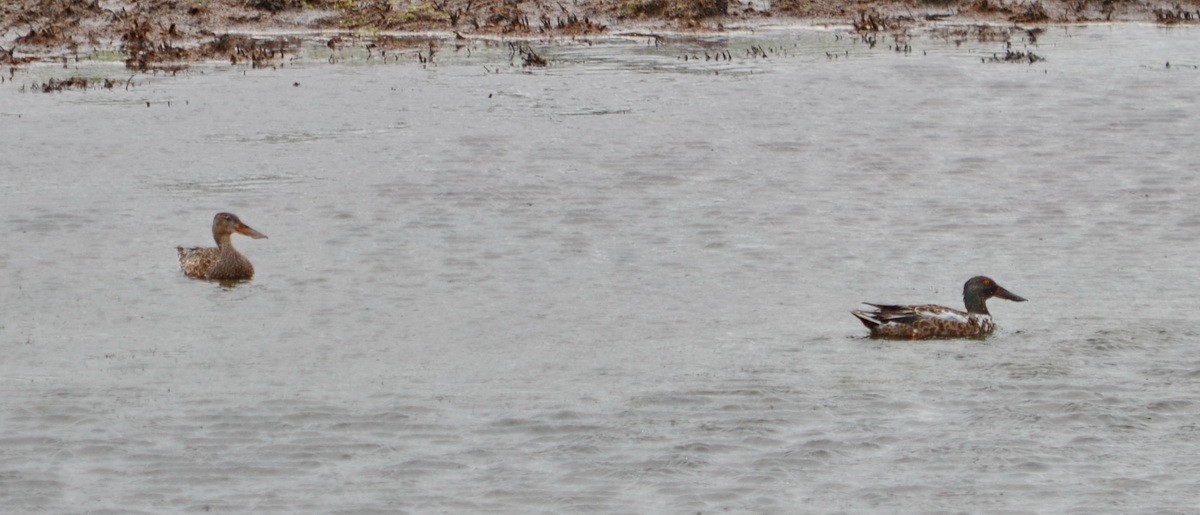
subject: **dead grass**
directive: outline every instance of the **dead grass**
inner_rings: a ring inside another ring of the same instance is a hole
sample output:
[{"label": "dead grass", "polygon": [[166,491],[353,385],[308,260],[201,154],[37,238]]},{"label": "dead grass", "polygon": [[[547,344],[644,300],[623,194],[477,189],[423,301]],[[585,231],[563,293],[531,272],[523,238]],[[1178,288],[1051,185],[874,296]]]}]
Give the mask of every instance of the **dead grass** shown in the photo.
[{"label": "dead grass", "polygon": [[[1200,0],[1165,5],[1123,0],[776,0],[763,12],[742,3],[723,0],[103,0],[0,0],[0,64],[18,65],[50,55],[85,52],[102,47],[126,52],[130,69],[155,70],[192,60],[221,59],[267,67],[290,51],[287,43],[232,39],[222,35],[235,29],[246,31],[273,29],[315,30],[331,28],[367,32],[382,30],[442,32],[448,34],[474,34],[563,37],[586,36],[608,32],[613,24],[650,23],[699,30],[719,30],[729,18],[788,16],[848,23],[860,34],[903,34],[914,27],[957,18],[1028,25],[1068,21],[1121,19],[1151,21],[1167,25],[1200,22]],[[947,39],[1003,40],[1009,36],[999,29],[994,33],[966,26],[965,33],[944,34]]]}]

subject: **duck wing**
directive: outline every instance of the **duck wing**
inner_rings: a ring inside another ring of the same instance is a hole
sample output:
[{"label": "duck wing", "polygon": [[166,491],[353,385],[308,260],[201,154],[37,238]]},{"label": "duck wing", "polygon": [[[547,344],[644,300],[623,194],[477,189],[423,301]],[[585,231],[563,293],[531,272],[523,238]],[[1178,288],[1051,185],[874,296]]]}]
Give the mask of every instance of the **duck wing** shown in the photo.
[{"label": "duck wing", "polygon": [[871,319],[877,320],[879,325],[893,323],[910,325],[915,324],[923,320],[935,320],[964,323],[969,323],[968,314],[958,310],[938,305],[889,305],[864,303],[877,309],[870,311],[856,311],[856,313],[865,313],[871,315]]},{"label": "duck wing", "polygon": [[939,305],[917,305],[911,306],[872,304],[866,303],[876,309],[870,310],[856,310],[851,312],[870,330],[873,338],[915,339],[977,337],[990,332],[991,328],[990,319],[986,317],[975,320],[965,312]]},{"label": "duck wing", "polygon": [[214,247],[193,247],[187,248],[180,246],[177,250],[182,271],[189,277],[206,279],[208,274],[217,263],[218,253],[218,249]]}]

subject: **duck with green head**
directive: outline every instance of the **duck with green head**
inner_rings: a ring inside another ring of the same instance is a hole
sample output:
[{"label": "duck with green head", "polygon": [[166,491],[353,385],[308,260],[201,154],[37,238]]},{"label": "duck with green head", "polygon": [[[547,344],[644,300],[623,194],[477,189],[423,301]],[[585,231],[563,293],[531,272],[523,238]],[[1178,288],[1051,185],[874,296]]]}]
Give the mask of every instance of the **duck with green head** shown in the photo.
[{"label": "duck with green head", "polygon": [[215,215],[211,231],[218,247],[177,247],[181,269],[189,277],[217,281],[235,281],[252,279],[254,272],[254,268],[250,261],[233,247],[230,236],[235,232],[257,239],[263,239],[267,236],[249,227],[232,213],[223,212]]},{"label": "duck with green head", "polygon": [[1027,300],[1002,287],[988,277],[976,276],[965,282],[963,295],[967,312],[937,305],[889,305],[864,303],[876,309],[870,310],[852,310],[853,314],[870,330],[872,338],[900,339],[970,338],[985,337],[994,331],[995,325],[986,306],[986,300],[993,297],[1019,302]]}]

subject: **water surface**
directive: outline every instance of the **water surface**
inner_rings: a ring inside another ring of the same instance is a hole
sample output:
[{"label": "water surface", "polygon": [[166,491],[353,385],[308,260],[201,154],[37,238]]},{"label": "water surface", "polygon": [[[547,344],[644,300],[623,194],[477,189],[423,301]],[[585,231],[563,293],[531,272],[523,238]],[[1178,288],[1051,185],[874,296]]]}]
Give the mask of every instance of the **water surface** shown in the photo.
[{"label": "water surface", "polygon": [[[350,512],[1073,511],[1190,510],[1200,501],[1197,451],[1200,369],[1195,302],[1200,190],[1195,174],[1200,42],[1193,30],[1128,25],[1047,29],[1034,47],[1016,37],[1013,46],[1047,58],[1033,65],[985,62],[1005,45],[916,38],[906,54],[835,31],[777,31],[653,42],[534,45],[552,66],[522,69],[501,45],[442,50],[435,64],[311,56],[272,70],[203,65],[177,77],[136,77],[134,87],[47,94],[20,92],[21,85],[75,72],[128,77],[107,65],[33,67],[0,86],[0,347],[0,505],[15,512],[161,511]],[[961,284],[985,273],[1030,302],[989,304],[1001,329],[988,341],[875,342],[849,313],[860,301],[960,304]],[[254,281],[231,288],[187,279],[178,271],[174,246],[208,244],[211,217],[231,210],[270,239],[233,241],[259,269]]]}]

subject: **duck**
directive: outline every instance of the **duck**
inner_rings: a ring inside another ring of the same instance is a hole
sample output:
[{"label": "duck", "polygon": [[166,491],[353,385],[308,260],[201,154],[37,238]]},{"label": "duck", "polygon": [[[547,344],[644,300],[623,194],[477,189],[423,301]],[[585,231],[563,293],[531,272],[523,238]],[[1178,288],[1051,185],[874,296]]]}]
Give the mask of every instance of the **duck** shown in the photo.
[{"label": "duck", "polygon": [[267,239],[266,235],[261,233],[242,222],[238,216],[227,212],[219,212],[214,217],[212,227],[213,236],[217,244],[217,247],[177,247],[181,270],[190,278],[217,281],[238,281],[251,279],[254,274],[254,268],[250,261],[232,246],[231,234],[235,232],[257,239]]},{"label": "duck", "polygon": [[1013,293],[1002,287],[989,277],[975,276],[966,281],[963,290],[963,296],[967,311],[963,311],[939,305],[894,305],[863,303],[874,308],[870,310],[852,310],[852,314],[860,320],[870,331],[870,338],[920,340],[924,339],[983,338],[994,332],[995,325],[986,305],[988,299],[994,297],[1024,303],[1026,299]]}]

